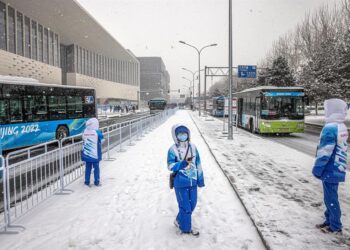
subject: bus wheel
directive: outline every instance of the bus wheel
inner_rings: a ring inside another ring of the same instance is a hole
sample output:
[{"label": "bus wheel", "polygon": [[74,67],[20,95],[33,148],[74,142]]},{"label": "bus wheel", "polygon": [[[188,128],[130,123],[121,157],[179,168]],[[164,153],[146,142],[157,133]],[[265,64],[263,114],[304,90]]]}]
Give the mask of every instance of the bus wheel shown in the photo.
[{"label": "bus wheel", "polygon": [[56,131],[56,138],[57,140],[61,140],[65,138],[66,137],[68,137],[69,133],[68,128],[65,126],[59,126]]}]

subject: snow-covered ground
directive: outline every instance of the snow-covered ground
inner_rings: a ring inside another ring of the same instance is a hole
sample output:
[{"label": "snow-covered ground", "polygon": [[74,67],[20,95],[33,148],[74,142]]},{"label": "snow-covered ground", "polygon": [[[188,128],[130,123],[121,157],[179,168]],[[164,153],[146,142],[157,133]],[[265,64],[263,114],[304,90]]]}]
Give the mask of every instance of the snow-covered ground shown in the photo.
[{"label": "snow-covered ground", "polygon": [[[81,178],[67,188],[74,190],[72,194],[54,196],[40,205],[15,223],[27,227],[24,231],[16,235],[0,235],[0,249],[163,249],[265,249],[255,228],[229,183],[209,151],[192,120],[186,111],[180,111],[158,128],[149,133],[132,147],[128,147],[126,152],[113,154],[116,160],[112,162],[102,162],[101,174],[102,187],[85,187]],[[199,190],[199,196],[198,205],[193,216],[194,226],[202,233],[198,239],[188,235],[180,235],[173,224],[178,209],[174,193],[168,186],[168,172],[166,162],[167,151],[173,142],[171,135],[171,126],[180,122],[186,122],[192,131],[192,141],[196,144],[201,155],[206,184],[205,188]]]},{"label": "snow-covered ground", "polygon": [[315,224],[322,223],[324,210],[322,186],[320,182],[312,176],[311,172],[314,159],[306,154],[241,130],[234,134],[234,140],[228,142],[227,135],[222,134],[222,122],[216,119],[208,121],[192,112],[193,118],[222,168],[235,187],[256,224],[269,245],[273,249],[350,249],[350,241],[349,237],[350,231],[350,186],[349,181],[340,185],[339,192],[341,208],[343,212],[342,217],[344,228],[344,236],[338,237],[324,234],[315,228]]}]

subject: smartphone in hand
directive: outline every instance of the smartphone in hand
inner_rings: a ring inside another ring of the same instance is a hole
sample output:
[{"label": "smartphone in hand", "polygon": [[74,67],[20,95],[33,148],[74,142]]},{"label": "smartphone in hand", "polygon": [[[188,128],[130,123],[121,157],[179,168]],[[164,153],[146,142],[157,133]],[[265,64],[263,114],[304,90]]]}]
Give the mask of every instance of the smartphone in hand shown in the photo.
[{"label": "smartphone in hand", "polygon": [[192,156],[190,157],[188,157],[187,160],[188,162],[193,161],[191,160],[195,157]]}]

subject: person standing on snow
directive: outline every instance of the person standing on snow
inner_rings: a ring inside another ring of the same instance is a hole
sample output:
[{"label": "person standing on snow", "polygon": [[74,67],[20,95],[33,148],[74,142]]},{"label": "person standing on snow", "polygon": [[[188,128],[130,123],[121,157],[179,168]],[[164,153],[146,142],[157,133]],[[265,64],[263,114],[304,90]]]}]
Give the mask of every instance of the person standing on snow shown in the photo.
[{"label": "person standing on snow", "polygon": [[82,161],[85,161],[86,167],[85,176],[85,180],[84,184],[90,187],[90,177],[92,168],[94,168],[94,185],[99,186],[100,184],[100,175],[99,162],[101,161],[102,157],[101,142],[103,138],[103,134],[99,129],[99,121],[95,118],[90,118],[86,123],[86,129],[84,130],[83,137]]},{"label": "person standing on snow", "polygon": [[319,145],[318,145],[316,158],[312,172],[315,177],[322,180],[324,193],[324,202],[326,207],[324,223],[315,226],[326,233],[333,233],[338,234],[342,232],[341,213],[338,197],[338,190],[339,182],[344,182],[345,180],[347,161],[347,146],[348,132],[344,123],[347,112],[347,106],[345,102],[339,99],[330,99],[325,101],[324,105],[325,113],[325,125],[321,132]]},{"label": "person standing on snow", "polygon": [[191,234],[195,236],[199,236],[199,232],[193,229],[191,223],[191,216],[196,206],[197,200],[197,187],[204,187],[204,178],[199,154],[194,144],[190,142],[190,131],[186,126],[179,124],[172,127],[172,135],[175,143],[168,151],[167,161],[169,170],[177,173],[174,182],[174,187],[179,209],[178,215],[173,223],[179,228],[183,234]]}]

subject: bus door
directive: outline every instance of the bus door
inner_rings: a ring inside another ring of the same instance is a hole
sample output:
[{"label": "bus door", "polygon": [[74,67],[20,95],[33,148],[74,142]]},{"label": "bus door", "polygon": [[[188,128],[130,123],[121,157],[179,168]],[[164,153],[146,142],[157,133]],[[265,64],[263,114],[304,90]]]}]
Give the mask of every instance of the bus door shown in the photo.
[{"label": "bus door", "polygon": [[238,101],[238,125],[242,126],[242,122],[243,110],[243,98],[239,98]]},{"label": "bus door", "polygon": [[260,97],[256,97],[255,102],[255,127],[256,129],[259,128],[260,113],[261,109]]}]

